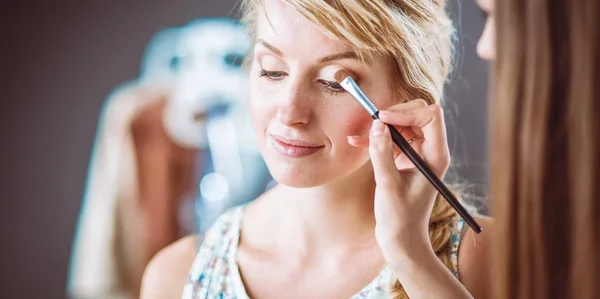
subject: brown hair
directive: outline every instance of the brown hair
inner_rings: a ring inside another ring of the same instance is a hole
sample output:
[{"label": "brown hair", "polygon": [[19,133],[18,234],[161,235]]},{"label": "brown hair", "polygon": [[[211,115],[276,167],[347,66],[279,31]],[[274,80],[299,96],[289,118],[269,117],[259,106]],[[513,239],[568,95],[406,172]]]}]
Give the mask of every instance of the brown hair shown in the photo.
[{"label": "brown hair", "polygon": [[[445,9],[445,0],[418,0],[362,1],[356,0],[284,0],[289,4],[296,8],[304,17],[323,29],[324,33],[353,47],[363,59],[380,58],[388,59],[394,68],[397,85],[394,91],[402,98],[416,99],[421,97],[430,104],[441,102],[443,95],[444,85],[451,68],[453,46],[452,41],[454,29]],[[442,197],[438,195],[430,219],[429,234],[432,246],[437,256],[448,268],[452,269],[451,250],[450,242],[452,238],[454,220],[456,213]],[[257,14],[262,12],[262,0],[242,0],[243,22],[248,25],[253,40],[255,40],[255,25]],[[394,276],[391,286],[391,298],[402,299],[409,298],[402,286]]]},{"label": "brown hair", "polygon": [[600,6],[597,0],[497,0],[496,5],[497,43],[497,59],[494,70],[494,84],[491,117],[492,144],[491,191],[498,232],[495,259],[495,298],[600,298],[600,260],[596,252],[600,246],[600,61]]}]

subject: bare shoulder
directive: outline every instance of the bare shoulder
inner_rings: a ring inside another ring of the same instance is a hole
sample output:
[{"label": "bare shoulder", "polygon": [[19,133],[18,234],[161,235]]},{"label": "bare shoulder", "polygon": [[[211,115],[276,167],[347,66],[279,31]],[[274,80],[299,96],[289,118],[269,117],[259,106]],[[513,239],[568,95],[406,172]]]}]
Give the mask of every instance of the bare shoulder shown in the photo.
[{"label": "bare shoulder", "polygon": [[146,268],[143,278],[140,299],[169,298],[181,298],[183,289],[187,280],[188,274],[196,255],[197,245],[200,241],[201,237],[197,235],[185,237],[158,252],[152,259]]},{"label": "bare shoulder", "polygon": [[494,219],[487,217],[478,217],[476,220],[483,230],[478,234],[471,229],[467,229],[460,243],[458,255],[458,265],[460,278],[463,284],[475,298],[489,298],[491,295],[491,275],[492,241],[494,233]]}]

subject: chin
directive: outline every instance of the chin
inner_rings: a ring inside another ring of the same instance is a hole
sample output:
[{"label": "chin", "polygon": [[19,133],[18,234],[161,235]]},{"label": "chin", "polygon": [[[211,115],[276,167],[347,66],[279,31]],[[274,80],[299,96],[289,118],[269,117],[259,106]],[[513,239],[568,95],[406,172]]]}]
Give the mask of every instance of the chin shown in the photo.
[{"label": "chin", "polygon": [[278,184],[295,188],[308,188],[315,187],[328,183],[327,174],[317,167],[310,167],[312,168],[289,165],[280,165],[283,163],[277,162],[271,163],[267,162],[267,165],[272,176]]}]

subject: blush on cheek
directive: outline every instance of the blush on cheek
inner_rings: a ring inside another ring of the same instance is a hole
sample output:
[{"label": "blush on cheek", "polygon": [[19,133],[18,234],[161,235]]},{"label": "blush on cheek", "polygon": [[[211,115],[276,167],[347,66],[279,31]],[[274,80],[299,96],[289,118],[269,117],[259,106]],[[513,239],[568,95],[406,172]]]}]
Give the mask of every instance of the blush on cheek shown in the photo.
[{"label": "blush on cheek", "polygon": [[361,136],[368,135],[371,125],[372,119],[365,110],[361,109],[354,109],[348,112],[347,113],[344,119],[344,132],[343,132],[345,136]]}]

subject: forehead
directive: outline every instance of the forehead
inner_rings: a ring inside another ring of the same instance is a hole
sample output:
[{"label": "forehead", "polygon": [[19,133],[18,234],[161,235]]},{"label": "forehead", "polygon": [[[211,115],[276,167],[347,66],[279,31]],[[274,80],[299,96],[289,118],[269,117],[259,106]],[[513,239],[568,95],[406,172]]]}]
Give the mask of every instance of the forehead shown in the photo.
[{"label": "forehead", "polygon": [[265,0],[263,3],[265,9],[259,9],[256,27],[257,38],[262,39],[280,49],[287,55],[295,55],[310,54],[313,56],[320,56],[324,54],[341,52],[351,50],[351,48],[343,42],[332,38],[325,34],[325,31],[317,26],[307,19],[299,12],[295,8],[281,0]]}]

